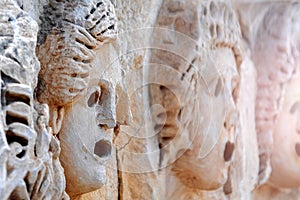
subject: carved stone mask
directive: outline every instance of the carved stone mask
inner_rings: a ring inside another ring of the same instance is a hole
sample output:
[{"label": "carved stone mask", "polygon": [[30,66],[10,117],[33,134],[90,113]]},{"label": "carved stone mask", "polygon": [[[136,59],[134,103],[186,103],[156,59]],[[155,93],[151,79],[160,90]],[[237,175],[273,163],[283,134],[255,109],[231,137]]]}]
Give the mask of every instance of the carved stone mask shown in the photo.
[{"label": "carved stone mask", "polygon": [[255,40],[252,41],[253,49],[253,59],[257,72],[257,80],[256,115],[256,128],[258,140],[260,157],[259,184],[263,184],[268,182],[278,187],[299,187],[300,183],[299,168],[300,163],[299,158],[299,133],[296,132],[299,130],[299,114],[298,110],[299,92],[299,70],[300,56],[299,45],[300,21],[297,17],[299,12],[300,4],[298,3],[292,4],[278,3],[269,7],[258,27]]},{"label": "carved stone mask", "polygon": [[113,130],[116,125],[120,125],[129,124],[131,115],[129,104],[129,98],[127,92],[121,85],[123,76],[119,66],[113,66],[109,65],[112,58],[109,54],[110,45],[105,45],[96,53],[101,56],[96,57],[92,64],[92,69],[86,90],[69,105],[65,107],[65,112],[61,130],[59,134],[62,149],[60,159],[65,170],[67,185],[67,192],[72,196],[79,194],[86,193],[100,188],[106,182],[106,168],[106,163],[111,157],[113,150],[112,142],[113,136]]},{"label": "carved stone mask", "polygon": [[287,86],[286,93],[283,98],[283,106],[281,111],[278,115],[274,129],[274,147],[272,152],[271,159],[272,172],[270,178],[270,182],[276,186],[289,188],[290,187],[298,187],[300,184],[300,87],[299,89],[300,81],[300,77],[299,75],[293,79]]},{"label": "carved stone mask", "polygon": [[182,108],[182,115],[180,124],[185,125],[182,128],[183,134],[188,134],[193,138],[193,142],[187,151],[184,152],[175,163],[173,170],[184,184],[190,187],[205,190],[213,190],[223,186],[227,179],[227,173],[234,147],[235,126],[238,124],[235,103],[233,93],[238,84],[238,75],[235,58],[230,48],[221,48],[213,50],[206,63],[202,63],[203,67],[202,80],[197,83],[196,90],[196,94],[197,98]]},{"label": "carved stone mask", "polygon": [[71,195],[85,193],[99,188],[106,182],[106,175],[105,162],[111,157],[112,145],[112,130],[116,125],[116,115],[115,92],[113,86],[106,81],[99,81],[99,84],[91,84],[83,95],[72,104],[69,109],[67,107],[61,131],[59,135],[62,149],[60,159],[65,170],[67,182],[67,192]]},{"label": "carved stone mask", "polygon": [[[239,81],[237,51],[240,33],[228,32],[237,28],[237,20],[234,16],[233,12],[228,5],[218,1],[211,1],[201,2],[189,1],[181,4],[175,1],[169,1],[162,6],[158,20],[158,24],[175,30],[177,34],[171,33],[165,36],[159,36],[153,41],[160,42],[159,47],[171,52],[162,51],[158,53],[152,52],[152,62],[170,66],[180,75],[172,76],[170,72],[168,77],[162,77],[167,80],[165,87],[157,88],[151,88],[152,98],[152,104],[159,103],[164,106],[166,113],[154,113],[157,117],[154,129],[159,131],[159,140],[162,153],[162,163],[172,164],[172,170],[177,178],[187,187],[205,190],[213,190],[222,187],[227,179],[227,175],[234,148],[234,137],[238,123],[236,108],[236,101]],[[179,33],[183,33],[190,38],[181,37]],[[176,94],[172,90],[181,90],[177,88],[184,88]],[[166,116],[164,121],[161,116]],[[224,13],[217,16],[216,13]]]},{"label": "carved stone mask", "polygon": [[[61,144],[61,152],[60,159],[64,168],[67,181],[67,186],[66,190],[71,197],[98,189],[105,183],[106,175],[105,163],[110,157],[113,150],[112,146],[113,128],[118,124],[126,124],[130,121],[129,98],[121,83],[124,76],[121,72],[121,67],[114,68],[111,66],[113,47],[106,43],[116,37],[117,30],[116,17],[113,4],[108,0],[98,1],[91,0],[87,1],[51,1],[44,11],[46,17],[42,18],[43,23],[39,37],[40,44],[37,49],[42,68],[39,74],[39,86],[36,91],[39,101],[50,104],[50,125],[53,129],[54,134],[58,134]],[[116,108],[120,111],[116,114]]]}]

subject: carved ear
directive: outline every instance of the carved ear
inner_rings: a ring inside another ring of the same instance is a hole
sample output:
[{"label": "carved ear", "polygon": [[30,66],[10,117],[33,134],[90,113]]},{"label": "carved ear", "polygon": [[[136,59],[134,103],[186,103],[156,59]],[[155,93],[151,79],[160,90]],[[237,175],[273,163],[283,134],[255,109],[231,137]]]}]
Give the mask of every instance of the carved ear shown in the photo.
[{"label": "carved ear", "polygon": [[52,128],[53,130],[53,134],[56,135],[58,134],[61,129],[62,124],[64,116],[64,108],[62,107],[54,107],[50,109],[50,119],[49,124]]}]

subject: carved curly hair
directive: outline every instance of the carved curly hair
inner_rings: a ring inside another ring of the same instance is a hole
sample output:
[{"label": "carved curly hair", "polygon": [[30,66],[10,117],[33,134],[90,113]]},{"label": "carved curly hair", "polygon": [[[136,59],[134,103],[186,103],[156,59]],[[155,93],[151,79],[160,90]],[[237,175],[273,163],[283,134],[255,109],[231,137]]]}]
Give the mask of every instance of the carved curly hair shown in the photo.
[{"label": "carved curly hair", "polygon": [[300,4],[298,3],[291,4],[283,3],[277,3],[270,7],[267,11],[261,23],[256,36],[255,44],[252,44],[253,48],[253,60],[257,69],[258,79],[257,78],[258,86],[257,96],[255,112],[256,110],[256,127],[258,138],[260,157],[260,178],[259,182],[262,184],[266,181],[271,170],[269,165],[270,157],[273,147],[273,131],[276,119],[282,107],[282,102],[288,82],[291,80],[299,69],[300,57],[300,40],[299,36],[300,32],[300,23],[299,16]]},{"label": "carved curly hair", "polygon": [[36,91],[37,97],[39,101],[51,105],[62,106],[68,104],[84,90],[87,86],[92,61],[95,56],[95,49],[116,36],[116,17],[113,5],[110,0],[93,0],[77,1],[69,0],[65,1],[55,0],[51,0],[45,8],[38,40],[39,44],[37,51],[41,65],[41,69],[39,75],[39,82]]}]

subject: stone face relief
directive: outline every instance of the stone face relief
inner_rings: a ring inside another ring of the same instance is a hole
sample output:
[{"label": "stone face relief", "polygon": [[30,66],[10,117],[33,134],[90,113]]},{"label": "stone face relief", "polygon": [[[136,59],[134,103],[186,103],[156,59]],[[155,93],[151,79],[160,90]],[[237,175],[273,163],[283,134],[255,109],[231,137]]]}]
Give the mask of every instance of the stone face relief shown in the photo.
[{"label": "stone face relief", "polygon": [[59,143],[56,137],[53,137],[51,129],[48,125],[49,113],[47,105],[40,104],[33,99],[33,93],[37,80],[37,74],[39,70],[39,64],[34,51],[36,44],[37,33],[38,27],[36,22],[28,16],[16,2],[8,0],[0,1],[0,47],[1,85],[1,130],[0,139],[1,143],[0,150],[0,199],[56,199],[69,198],[64,192],[65,182],[63,171],[58,158],[60,150]]},{"label": "stone face relief", "polygon": [[[275,2],[270,0],[257,1],[241,0],[153,0],[146,2],[135,0],[118,2],[111,0],[0,0],[0,78],[1,82],[0,127],[0,199],[135,199],[299,199],[300,191],[299,159],[300,153],[300,88],[299,58],[300,4],[296,1]],[[130,122],[130,105],[134,113],[133,118],[135,125],[131,124],[127,127],[119,126]],[[121,30],[117,41],[113,41],[117,36],[117,21]],[[237,9],[238,21],[230,3]],[[151,83],[150,87],[144,87],[144,83]],[[241,37],[240,28],[244,41],[240,41]],[[253,63],[247,58],[251,56]],[[255,77],[254,65],[257,73]]]},{"label": "stone face relief", "polygon": [[[239,66],[241,62],[241,54],[239,45],[240,35],[238,22],[232,10],[226,3],[217,1],[205,1],[198,3],[191,1],[186,2],[172,1],[164,1],[158,17],[157,25],[176,31],[178,35],[185,34],[194,41],[193,45],[171,36],[158,36],[156,44],[164,51],[152,51],[151,64],[165,65],[176,70],[180,75],[167,78],[171,85],[163,86],[151,86],[151,104],[162,104],[166,111],[154,113],[157,117],[154,129],[158,130],[162,162],[170,162],[173,174],[187,187],[203,190],[215,190],[223,186],[230,177],[227,176],[235,145],[235,137],[239,124],[236,103],[238,97],[239,77]],[[174,87],[180,87],[187,84],[187,89],[180,92],[186,97],[183,101],[172,92]],[[180,54],[175,53],[177,47],[181,47]]]},{"label": "stone face relief", "polygon": [[299,95],[299,47],[300,41],[298,37],[300,32],[300,21],[298,15],[300,8],[300,4],[277,3],[270,6],[265,14],[263,19],[258,29],[257,35],[253,45],[253,60],[257,70],[258,76],[258,89],[256,105],[256,126],[258,138],[260,155],[260,183],[262,184],[267,181],[272,185],[285,188],[300,187],[299,164],[299,111],[298,107]]},{"label": "stone face relief", "polygon": [[[50,124],[59,138],[61,143],[61,152],[60,159],[64,168],[67,182],[66,192],[71,196],[86,193],[98,189],[105,183],[106,177],[105,163],[111,157],[112,141],[112,129],[117,126],[116,103],[116,83],[108,77],[105,77],[105,71],[107,66],[95,66],[94,60],[97,53],[97,49],[116,35],[116,19],[113,4],[109,1],[51,1],[45,8],[42,28],[40,32],[38,51],[38,56],[41,62],[41,70],[39,74],[39,82],[37,90],[37,94],[38,100],[49,105],[50,109]],[[99,73],[89,73],[96,68]]]},{"label": "stone face relief", "polygon": [[[300,140],[299,132],[300,128],[299,103],[299,97],[300,91],[299,89],[300,79],[299,75],[297,75],[288,83],[284,97],[282,108],[280,114],[278,115],[276,123],[274,129],[274,146],[280,146],[280,148],[276,148],[272,151],[271,162],[272,172],[270,178],[270,183],[276,186],[286,188],[291,188],[300,186],[299,165],[299,156],[300,152],[299,150]],[[282,159],[286,160],[284,164],[282,163]],[[282,180],[282,176],[287,177]],[[289,139],[286,139],[288,133]],[[298,68],[296,73],[299,74]]]}]

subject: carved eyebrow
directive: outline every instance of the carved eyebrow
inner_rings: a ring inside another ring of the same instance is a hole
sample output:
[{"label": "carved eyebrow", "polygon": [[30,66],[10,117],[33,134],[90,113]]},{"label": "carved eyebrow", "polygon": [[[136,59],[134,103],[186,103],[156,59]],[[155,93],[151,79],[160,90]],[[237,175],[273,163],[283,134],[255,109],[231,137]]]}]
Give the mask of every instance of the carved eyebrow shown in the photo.
[{"label": "carved eyebrow", "polygon": [[290,112],[292,114],[294,114],[297,109],[299,108],[300,102],[300,101],[296,101],[291,107]]}]

